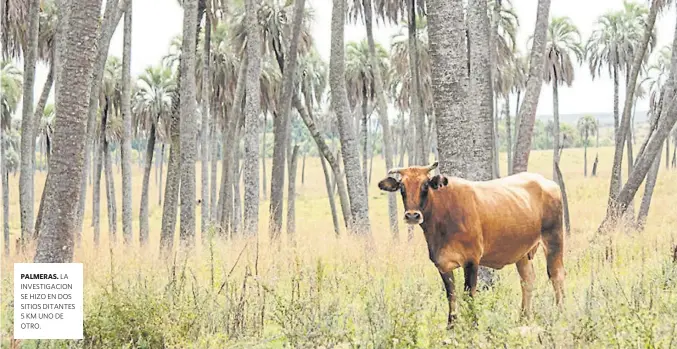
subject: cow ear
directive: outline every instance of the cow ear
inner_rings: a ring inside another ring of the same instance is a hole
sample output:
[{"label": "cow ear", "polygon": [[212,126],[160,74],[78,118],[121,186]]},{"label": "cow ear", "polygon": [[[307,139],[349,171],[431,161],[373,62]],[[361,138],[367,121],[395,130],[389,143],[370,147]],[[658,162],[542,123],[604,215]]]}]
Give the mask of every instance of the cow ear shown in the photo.
[{"label": "cow ear", "polygon": [[435,190],[445,186],[448,184],[448,178],[442,175],[434,175],[429,181],[429,186],[433,189]]},{"label": "cow ear", "polygon": [[393,192],[398,190],[400,186],[400,182],[396,179],[392,177],[386,177],[386,178],[382,180],[378,183],[378,187],[382,190],[384,191]]}]

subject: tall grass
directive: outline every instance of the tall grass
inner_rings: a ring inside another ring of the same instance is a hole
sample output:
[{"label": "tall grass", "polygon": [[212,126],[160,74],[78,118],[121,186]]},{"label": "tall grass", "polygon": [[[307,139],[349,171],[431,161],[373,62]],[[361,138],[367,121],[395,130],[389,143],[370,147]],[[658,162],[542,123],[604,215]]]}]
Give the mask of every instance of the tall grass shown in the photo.
[{"label": "tall grass", "polygon": [[[75,261],[84,263],[85,285],[85,339],[80,341],[12,341],[12,262],[30,261],[33,255],[13,252],[2,264],[2,347],[49,348],[322,348],[419,348],[440,347],[445,343],[464,348],[521,348],[532,347],[559,348],[677,348],[677,267],[672,262],[671,248],[677,239],[675,212],[677,173],[661,170],[645,232],[619,231],[607,236],[595,236],[595,230],[605,212],[612,148],[600,149],[600,177],[583,178],[582,150],[565,150],[561,167],[569,192],[573,229],[565,244],[565,301],[563,313],[554,306],[554,293],[547,277],[542,252],[535,259],[537,280],[533,302],[534,316],[530,319],[519,318],[521,292],[518,273],[511,265],[498,272],[499,280],[491,290],[479,292],[476,298],[460,297],[460,314],[456,328],[446,331],[446,302],[440,277],[427,256],[425,242],[418,227],[413,241],[406,242],[406,227],[400,226],[400,242],[392,241],[388,228],[386,196],[374,186],[381,177],[374,177],[368,191],[375,244],[367,246],[361,239],[349,236],[334,237],[321,168],[317,159],[307,160],[306,183],[297,185],[297,245],[285,241],[271,244],[267,236],[267,201],[262,204],[259,238],[224,241],[210,234],[209,244],[188,252],[179,250],[166,257],[158,253],[160,206],[151,206],[151,244],[149,250],[109,243],[105,234],[108,226],[102,226],[102,243],[97,250],[92,242],[91,232],[87,231],[81,248],[76,249]],[[532,152],[530,169],[551,177],[551,153]],[[18,195],[12,192],[11,225],[13,234],[19,234]],[[457,293],[462,294],[462,271],[456,271]],[[140,189],[140,172],[135,172],[134,189],[137,197]],[[385,173],[382,161],[375,162],[375,174]],[[605,259],[607,247],[612,246],[615,252],[613,260]],[[88,203],[86,227],[92,214]],[[156,187],[151,187],[151,198],[157,197]],[[138,197],[134,198],[134,212],[138,212]]]}]

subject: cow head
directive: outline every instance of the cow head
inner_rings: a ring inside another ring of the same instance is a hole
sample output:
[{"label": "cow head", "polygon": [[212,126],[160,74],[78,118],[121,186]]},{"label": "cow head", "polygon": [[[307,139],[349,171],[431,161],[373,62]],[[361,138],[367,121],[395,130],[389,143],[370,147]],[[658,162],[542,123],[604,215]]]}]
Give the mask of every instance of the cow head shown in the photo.
[{"label": "cow head", "polygon": [[[391,192],[399,190],[402,196],[405,211],[404,216],[405,222],[409,224],[414,225],[423,223],[423,212],[427,203],[430,190],[436,190],[448,184],[448,179],[441,175],[437,175],[430,177],[429,173],[438,167],[438,161],[428,166],[414,166],[406,168],[396,168],[388,171],[388,177],[380,181],[378,185],[381,190]],[[392,175],[399,175],[399,179]]]}]

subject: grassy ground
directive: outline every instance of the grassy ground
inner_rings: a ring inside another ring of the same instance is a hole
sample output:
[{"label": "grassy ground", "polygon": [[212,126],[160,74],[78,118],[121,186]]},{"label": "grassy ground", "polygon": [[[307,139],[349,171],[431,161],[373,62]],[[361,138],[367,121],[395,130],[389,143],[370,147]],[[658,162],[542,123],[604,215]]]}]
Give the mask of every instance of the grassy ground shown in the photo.
[{"label": "grassy ground", "polygon": [[[338,239],[334,236],[319,159],[307,158],[304,185],[298,172],[297,245],[292,247],[285,237],[280,245],[270,245],[267,236],[268,201],[262,202],[259,240],[214,240],[187,255],[180,251],[164,260],[157,251],[161,221],[161,207],[157,205],[157,187],[151,185],[151,245],[149,251],[109,244],[106,211],[102,202],[102,246],[97,250],[93,245],[89,226],[81,248],[76,250],[75,261],[84,263],[85,283],[85,340],[77,342],[59,341],[23,341],[19,347],[176,348],[283,348],[351,347],[370,348],[440,347],[445,339],[458,348],[516,348],[535,347],[558,348],[677,348],[677,267],[671,263],[670,248],[677,239],[675,210],[677,171],[666,171],[662,165],[646,230],[641,233],[621,231],[600,238],[593,235],[605,212],[613,148],[600,149],[599,178],[583,177],[583,149],[564,150],[562,168],[569,196],[573,231],[566,241],[565,267],[566,271],[564,313],[557,310],[541,252],[535,260],[537,282],[534,294],[534,319],[519,319],[521,297],[518,274],[512,265],[498,271],[499,281],[492,290],[480,293],[471,303],[463,296],[460,301],[461,314],[456,329],[445,331],[446,301],[437,271],[427,257],[425,242],[419,228],[415,228],[413,241],[407,242],[407,228],[400,224],[399,242],[393,242],[388,230],[386,196],[375,186],[384,171],[382,160],[376,159],[369,191],[371,221],[376,247],[370,251],[360,239],[343,235]],[[12,245],[12,256],[2,262],[2,348],[9,347],[12,330],[12,263],[31,260],[32,255],[17,254]],[[11,177],[10,225],[14,239],[19,234],[18,177]],[[530,170],[552,177],[551,150],[531,153]],[[140,168],[134,171],[134,234],[138,234],[138,211],[141,176]],[[612,246],[616,255],[612,262],[604,262],[605,247]],[[88,196],[85,224],[90,225],[92,196]],[[462,271],[457,271],[457,293],[462,291]],[[36,187],[41,190],[44,174],[37,174]],[[597,150],[589,149],[589,170]],[[478,318],[478,328],[473,327],[472,318]]]}]

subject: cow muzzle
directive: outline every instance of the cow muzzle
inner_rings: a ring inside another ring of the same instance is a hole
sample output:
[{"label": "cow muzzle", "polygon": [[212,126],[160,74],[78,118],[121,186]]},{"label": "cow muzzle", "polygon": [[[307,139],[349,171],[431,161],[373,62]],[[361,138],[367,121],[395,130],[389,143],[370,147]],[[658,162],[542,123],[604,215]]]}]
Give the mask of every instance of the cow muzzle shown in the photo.
[{"label": "cow muzzle", "polygon": [[423,223],[423,217],[420,211],[416,210],[409,210],[404,213],[404,219],[407,224],[413,225],[417,225]]}]

